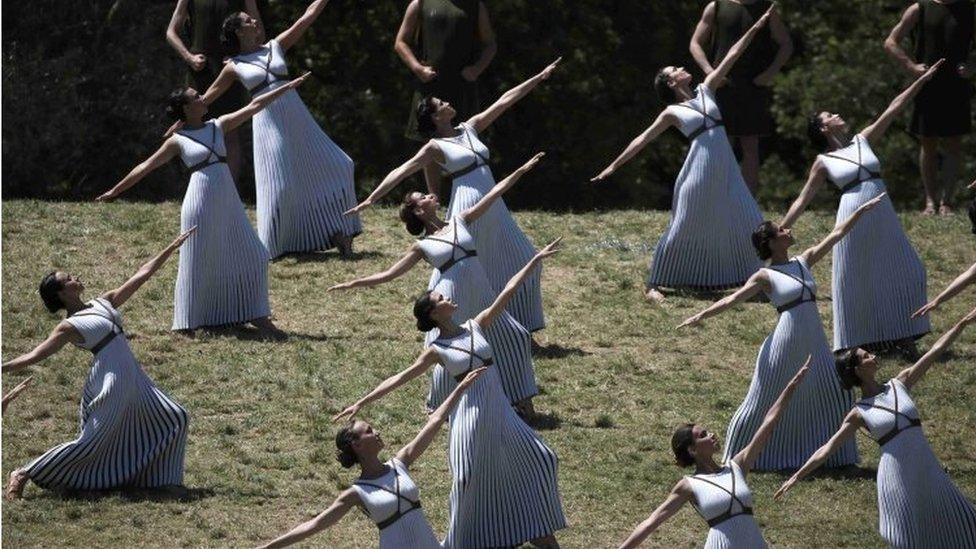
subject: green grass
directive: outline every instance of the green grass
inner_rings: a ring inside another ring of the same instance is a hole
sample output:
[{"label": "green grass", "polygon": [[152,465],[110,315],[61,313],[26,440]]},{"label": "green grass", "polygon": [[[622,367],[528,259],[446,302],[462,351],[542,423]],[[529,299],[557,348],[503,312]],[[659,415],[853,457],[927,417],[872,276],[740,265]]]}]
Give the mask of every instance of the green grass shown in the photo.
[{"label": "green grass", "polygon": [[[334,461],[330,416],[391,374],[408,365],[422,347],[408,304],[425,286],[429,272],[419,268],[394,283],[372,290],[327,294],[330,284],[389,266],[410,243],[390,208],[367,211],[357,261],[342,262],[332,253],[285,259],[270,265],[271,298],[277,324],[293,335],[285,344],[255,340],[239,330],[183,337],[169,331],[176,260],[171,261],[123,310],[132,347],[150,376],[192,414],[184,480],[192,493],[187,501],[121,496],[65,498],[29,486],[22,501],[3,505],[3,546],[251,546],[275,536],[326,507],[353,476]],[[704,328],[675,332],[674,326],[707,303],[693,296],[672,296],[661,309],[643,304],[640,292],[650,252],[667,222],[667,212],[624,211],[580,214],[518,213],[520,224],[537,245],[565,235],[563,252],[546,263],[543,284],[548,328],[537,334],[536,374],[543,392],[535,406],[550,416],[542,435],[560,457],[560,489],[570,527],[558,534],[564,548],[614,547],[656,506],[685,471],[675,467],[669,448],[670,432],[680,421],[700,421],[721,434],[749,384],[757,349],[777,318],[769,304],[749,304],[706,323]],[[91,297],[116,285],[178,233],[179,205],[53,203],[8,201],[3,204],[3,357],[12,358],[43,339],[58,320],[44,311],[35,291],[41,275],[57,267],[81,276]],[[873,472],[879,455],[875,444],[859,436],[865,473],[801,483],[782,503],[770,499],[783,476],[759,473],[751,477],[757,519],[771,545],[781,547],[880,547]],[[964,335],[946,361],[937,365],[915,391],[928,437],[952,477],[970,498],[976,497],[976,411],[976,331]],[[37,379],[3,417],[3,475],[77,433],[77,404],[90,354],[68,348],[32,369]],[[974,260],[973,239],[961,214],[947,220],[908,214],[902,218],[926,265],[933,295]],[[378,426],[391,450],[406,442],[422,426],[426,381],[414,383],[366,409],[363,416]],[[414,468],[427,515],[440,535],[446,528],[450,479],[443,433]],[[377,530],[358,510],[309,545],[335,547],[376,547]],[[708,529],[688,507],[650,538],[652,547],[699,547]],[[823,236],[832,224],[832,215],[810,212],[796,226],[800,248]],[[941,334],[974,303],[972,289],[934,314],[934,331]],[[817,266],[822,312],[829,327],[829,259]],[[888,356],[881,375],[891,376],[905,363]],[[23,376],[13,374],[3,381],[9,389]]]}]

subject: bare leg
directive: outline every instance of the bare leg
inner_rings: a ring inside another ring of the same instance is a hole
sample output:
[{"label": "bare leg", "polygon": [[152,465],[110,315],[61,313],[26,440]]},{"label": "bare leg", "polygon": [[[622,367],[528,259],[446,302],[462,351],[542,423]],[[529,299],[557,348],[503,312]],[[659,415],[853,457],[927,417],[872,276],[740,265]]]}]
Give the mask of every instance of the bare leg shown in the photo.
[{"label": "bare leg", "polygon": [[8,486],[5,492],[5,499],[9,501],[21,498],[24,489],[29,479],[26,471],[20,469],[16,469],[10,473]]},{"label": "bare leg", "polygon": [[649,302],[653,304],[659,304],[665,302],[665,297],[661,291],[656,287],[648,287],[645,291],[645,299]]},{"label": "bare leg", "polygon": [[559,545],[554,535],[550,534],[550,535],[540,538],[530,540],[530,544],[537,548],[544,549],[559,549]]},{"label": "bare leg", "polygon": [[750,136],[737,136],[742,156],[741,161],[741,172],[746,183],[751,192],[755,195],[759,182],[759,136],[752,135]]},{"label": "bare leg", "polygon": [[921,175],[925,196],[925,208],[922,212],[927,215],[931,215],[935,213],[936,203],[939,193],[938,192],[937,173],[938,155],[937,138],[931,137],[922,137],[920,141],[921,146],[919,159],[921,171]]},{"label": "bare leg", "polygon": [[241,169],[242,159],[240,139],[237,129],[225,134],[224,138],[226,149],[226,158],[228,166],[235,183],[238,183]]},{"label": "bare leg", "polygon": [[948,215],[952,213],[952,205],[958,177],[962,154],[961,147],[961,136],[945,137],[943,141],[944,161],[942,173],[942,191],[940,209],[940,214],[944,215]]}]

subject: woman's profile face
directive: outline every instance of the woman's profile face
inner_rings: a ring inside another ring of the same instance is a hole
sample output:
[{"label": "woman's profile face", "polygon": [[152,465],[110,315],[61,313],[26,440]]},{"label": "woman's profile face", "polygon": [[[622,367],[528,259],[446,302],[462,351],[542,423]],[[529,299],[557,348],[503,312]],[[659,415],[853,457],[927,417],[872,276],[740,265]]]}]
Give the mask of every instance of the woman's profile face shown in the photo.
[{"label": "woman's profile face", "polygon": [[84,286],[80,279],[65,272],[60,272],[60,271],[55,274],[55,278],[61,286],[59,294],[63,302],[65,297],[79,297],[82,293],[84,289]]},{"label": "woman's profile face", "polygon": [[411,194],[411,199],[413,203],[414,211],[415,215],[429,215],[435,213],[439,205],[439,201],[436,195],[431,193],[425,194],[417,192]]},{"label": "woman's profile face", "polygon": [[684,84],[690,84],[692,80],[692,75],[682,66],[670,66],[665,69],[665,74],[668,79],[668,85],[673,88],[673,87]]},{"label": "woman's profile face", "polygon": [[241,12],[238,16],[240,20],[240,26],[236,31],[237,36],[240,41],[243,41],[251,39],[256,39],[260,31],[259,29],[257,20],[245,12]]},{"label": "woman's profile face", "polygon": [[859,363],[855,370],[855,374],[862,380],[873,380],[876,374],[878,368],[877,357],[872,353],[860,348],[859,347],[855,353],[859,359]]},{"label": "woman's profile face", "polygon": [[371,424],[365,421],[357,420],[354,424],[352,430],[356,434],[356,439],[353,443],[353,448],[357,454],[375,456],[384,447],[384,443],[378,431],[374,430]]},{"label": "woman's profile face", "polygon": [[449,320],[458,307],[456,303],[451,299],[446,298],[444,295],[437,292],[433,292],[429,295],[433,305],[430,315],[435,321],[444,321]]},{"label": "woman's profile face", "polygon": [[720,446],[717,435],[701,426],[696,424],[692,429],[693,441],[688,451],[694,456],[700,458],[708,457],[713,455],[719,450]]},{"label": "woman's profile face", "polygon": [[187,101],[183,106],[185,118],[199,118],[203,116],[207,113],[208,109],[207,105],[203,102],[202,98],[195,88],[188,88],[185,93]]},{"label": "woman's profile face", "polygon": [[838,113],[831,113],[827,111],[824,111],[819,114],[819,119],[821,124],[821,128],[824,133],[830,133],[834,131],[838,131],[847,132],[847,125],[843,118]]},{"label": "woman's profile face", "polygon": [[435,108],[433,117],[436,122],[450,122],[456,114],[456,111],[451,104],[438,98],[432,98]]}]

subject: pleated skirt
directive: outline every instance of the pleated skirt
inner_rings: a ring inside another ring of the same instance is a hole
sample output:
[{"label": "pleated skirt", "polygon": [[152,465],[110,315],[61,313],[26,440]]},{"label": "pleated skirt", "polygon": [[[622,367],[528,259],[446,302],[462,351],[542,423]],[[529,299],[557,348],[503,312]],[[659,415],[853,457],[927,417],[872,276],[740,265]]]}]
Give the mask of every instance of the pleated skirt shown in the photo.
[{"label": "pleated skirt", "polygon": [[189,418],[186,410],[153,385],[134,358],[124,337],[118,337],[101,351],[94,361],[83,391],[80,407],[80,433],[77,439],[53,448],[26,466],[28,477],[41,488],[69,490],[94,490],[124,488],[153,488],[183,483],[185,449]]},{"label": "pleated skirt", "polygon": [[379,549],[442,549],[443,545],[438,541],[421,508],[407,513],[390,526],[380,531],[379,536]]},{"label": "pleated skirt", "polygon": [[710,529],[703,549],[763,549],[768,547],[754,518],[750,515],[738,515],[721,523]]},{"label": "pleated skirt", "polygon": [[456,549],[479,549],[517,546],[526,541],[551,534],[566,525],[560,501],[557,483],[557,459],[553,451],[515,413],[504,396],[496,369],[492,366],[462,397],[451,416],[449,454],[453,481],[450,499],[450,526],[443,546]]},{"label": "pleated skirt", "polygon": [[[744,400],[734,415],[728,427],[724,460],[729,460],[750,443],[769,409],[805,361],[808,354],[813,356],[809,373],[795,393],[766,447],[752,469],[769,471],[798,468],[833,435],[854,404],[852,392],[843,389],[835,370],[833,356],[829,348],[815,302],[806,302],[782,313],[774,330],[763,343],[758,356],[752,381]],[[827,459],[826,465],[832,467],[854,464],[859,460],[855,440],[851,439]]]},{"label": "pleated skirt", "polygon": [[[886,195],[879,205],[862,217],[853,228],[833,249],[833,277],[832,284],[834,337],[833,346],[835,350],[860,347],[876,350],[882,349],[902,339],[921,337],[931,330],[928,316],[912,319],[912,313],[926,303],[926,273],[925,268],[903,229],[891,202]],[[847,219],[857,208],[887,189],[881,179],[874,179],[860,184],[842,195],[837,214],[837,222]]]},{"label": "pleated skirt", "polygon": [[703,133],[690,144],[688,155],[677,178],[673,194],[671,219],[654,252],[646,284],[648,288],[659,287],[708,291],[740,287],[761,265],[751,242],[751,234],[762,221],[762,215],[745,182],[723,129],[719,127]]},{"label": "pleated skirt", "polygon": [[[502,199],[498,199],[479,219],[468,227],[476,242],[478,254],[490,282],[495,291],[501,291],[512,277],[528,263],[537,251],[519,227]],[[531,332],[545,328],[541,289],[541,267],[522,283],[507,308],[520,324]],[[485,165],[454,180],[448,211],[449,219],[477,203],[495,184],[491,170]]]},{"label": "pleated skirt", "polygon": [[226,164],[221,163],[209,166],[192,174],[181,210],[181,230],[185,231],[194,226],[198,230],[181,246],[175,293],[173,330],[241,323],[268,316],[270,312],[267,276],[269,254],[250,224]]},{"label": "pleated skirt", "polygon": [[353,161],[320,128],[294,89],[285,93],[253,118],[253,150],[256,186],[258,235],[274,259],[282,254],[325,250],[335,247],[334,235],[355,236],[362,231],[359,215],[342,216],[344,212],[356,205]]}]

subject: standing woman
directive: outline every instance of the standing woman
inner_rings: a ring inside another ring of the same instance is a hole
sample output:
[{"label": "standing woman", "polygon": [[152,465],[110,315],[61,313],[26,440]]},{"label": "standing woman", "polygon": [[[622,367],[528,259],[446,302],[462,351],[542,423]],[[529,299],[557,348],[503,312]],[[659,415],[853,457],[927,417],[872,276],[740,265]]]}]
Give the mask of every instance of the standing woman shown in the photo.
[{"label": "standing woman", "polygon": [[407,470],[426,450],[464,393],[487,369],[483,367],[470,371],[439,407],[430,415],[426,424],[414,439],[387,462],[380,462],[379,453],[385,446],[379,434],[369,423],[359,420],[350,422],[338,432],[335,438],[337,459],[344,468],[360,465],[360,475],[353,485],[338,496],[331,506],[317,516],[261,547],[265,549],[287,547],[311,536],[335,524],[354,507],[359,506],[379,528],[379,549],[442,549],[442,545],[437,539],[421,508],[418,489]]},{"label": "standing woman", "polygon": [[[206,90],[213,82],[221,71],[227,53],[220,39],[222,22],[231,13],[246,11],[260,23],[261,18],[255,0],[178,0],[166,32],[166,40],[188,65],[187,84],[197,90]],[[238,110],[247,104],[246,90],[239,84],[232,87],[221,99],[210,106],[212,116],[218,116]],[[238,179],[241,163],[241,149],[239,135],[235,132],[228,132],[225,136],[228,166],[234,179]],[[188,23],[191,40],[190,48],[186,47],[180,35],[182,28]]]},{"label": "standing woman", "polygon": [[425,332],[438,328],[440,336],[408,369],[387,379],[371,392],[338,414],[334,419],[355,415],[363,405],[376,400],[440,362],[457,381],[473,369],[489,366],[488,371],[465,395],[451,415],[449,453],[453,482],[450,500],[450,527],[443,546],[449,549],[509,547],[529,542],[537,547],[550,548],[559,547],[553,532],[566,526],[557,487],[557,460],[555,454],[515,412],[504,393],[497,367],[493,367],[493,350],[483,334],[502,313],[518,287],[542,259],[556,252],[557,240],[545,247],[510,280],[491,306],[459,326],[452,321],[458,305],[435,292],[425,292],[413,305],[418,328]]},{"label": "standing woman", "polygon": [[[434,96],[454,105],[463,121],[473,116],[481,110],[477,80],[495,56],[497,47],[487,8],[481,0],[410,0],[396,36],[394,49],[403,62],[418,79],[419,83],[410,106],[416,105],[423,97]],[[419,141],[425,138],[418,130],[417,112],[411,108],[406,134],[408,138]]]},{"label": "standing woman", "polygon": [[[362,231],[358,216],[344,217],[342,213],[355,204],[353,161],[321,129],[296,92],[291,91],[254,117],[253,125],[253,149],[257,195],[257,218],[258,234],[273,258],[289,253],[307,252],[337,248],[345,258],[352,253],[352,239]],[[205,104],[215,101],[239,79],[255,98],[286,85],[288,71],[284,55],[305,33],[325,9],[329,0],[315,0],[290,28],[262,45],[264,34],[257,20],[243,12],[232,14],[223,23],[222,38],[232,57],[203,97]]]},{"label": "standing woman", "polygon": [[736,62],[769,18],[774,8],[770,8],[734,45],[715,69],[692,91],[692,76],[681,67],[669,66],[662,68],[655,77],[654,85],[660,97],[669,105],[645,131],[631,142],[621,154],[592,181],[603,181],[671,126],[678,127],[691,143],[685,162],[677,178],[673,195],[672,214],[668,227],[656,246],[647,281],[645,296],[650,302],[664,301],[660,287],[713,291],[739,287],[761,266],[749,246],[749,234],[762,220],[758,206],[747,188],[725,132],[721,114],[714,94]]},{"label": "standing woman", "polygon": [[[925,268],[904,232],[890,199],[885,197],[870,219],[854,228],[833,250],[832,302],[834,331],[833,350],[862,347],[878,350],[896,346],[909,355],[916,354],[914,340],[931,331],[928,318],[910,319],[911,314],[926,303],[926,277]],[[808,120],[808,134],[814,145],[829,152],[818,155],[810,170],[806,184],[778,226],[790,229],[825,181],[830,181],[842,191],[837,214],[837,222],[846,219],[866,202],[886,193],[886,186],[881,177],[879,161],[870,144],[879,141],[894,120],[938,69],[941,62],[936,64],[893,100],[886,110],[872,123],[851,138],[846,123],[839,114],[820,112]]]},{"label": "standing woman", "polygon": [[92,352],[93,358],[82,395],[80,407],[80,433],[77,439],[51,449],[24,467],[13,471],[5,494],[7,499],[19,498],[29,480],[46,489],[73,490],[99,490],[119,488],[157,488],[182,485],[188,418],[187,411],[157,388],[145,373],[134,356],[124,333],[119,308],[152,276],[196,229],[192,228],[182,234],[154,258],[145,264],[121,286],[85,303],[81,298],[84,286],[79,278],[60,271],[47,274],[41,281],[39,293],[47,309],[53,313],[65,308],[69,316],[58,324],[49,337],[31,351],[3,364],[3,373],[20,370],[50,357],[69,343]]},{"label": "standing woman", "polygon": [[877,488],[880,534],[892,548],[917,548],[976,549],[976,509],[953,483],[933,452],[922,429],[918,411],[910,392],[939,357],[968,325],[976,321],[976,308],[938,340],[920,360],[883,385],[875,378],[879,366],[874,355],[861,348],[850,349],[837,353],[836,364],[837,370],[846,387],[860,386],[862,396],[833,437],[812,455],[805,465],[783,484],[774,497],[779,498],[823,463],[832,452],[852,439],[860,428],[865,428],[869,436],[879,444],[881,453],[877,471]]},{"label": "standing woman", "polygon": [[208,108],[194,88],[180,89],[170,95],[166,113],[183,124],[184,129],[169,137],[151,157],[138,165],[114,187],[96,199],[103,202],[113,199],[179,154],[191,173],[190,180],[181,210],[181,225],[184,230],[199,225],[200,235],[190,241],[180,257],[175,292],[173,330],[191,330],[206,326],[216,326],[248,322],[276,337],[284,336],[271,322],[267,279],[268,253],[251,226],[238,195],[225,160],[224,132],[235,129],[281,95],[295,88],[307,78],[306,74],[269,93],[254,99],[244,109],[204,121]]},{"label": "standing woman", "polygon": [[[793,369],[804,356],[812,356],[813,382],[807,383],[794,400],[792,407],[784,414],[783,425],[770,440],[767,450],[757,462],[755,468],[761,470],[795,469],[802,465],[809,454],[825,442],[853,404],[851,393],[842,388],[833,368],[833,359],[816,302],[816,285],[811,270],[841,238],[850,231],[864,213],[878,204],[882,198],[878,197],[866,203],[815,246],[794,257],[789,257],[789,248],[795,241],[791,231],[768,221],[761,224],[753,234],[752,241],[761,260],[769,261],[769,266],[756,272],[741,289],[684,321],[679,327],[699,324],[703,320],[749,300],[762,291],[776,308],[779,318],[774,331],[765,339],[757,357],[754,375],[747,394],[728,427],[725,460],[736,454],[751,441],[769,408],[793,375]],[[831,467],[857,463],[856,445],[852,441],[830,462]]]},{"label": "standing woman", "polygon": [[[498,295],[489,282],[470,229],[501,195],[538,163],[544,153],[539,153],[524,165],[499,183],[476,204],[445,222],[437,214],[439,203],[435,194],[423,195],[417,192],[406,195],[399,215],[410,234],[423,235],[398,262],[385,271],[331,287],[329,291],[361,287],[370,287],[391,281],[405,274],[422,259],[434,267],[428,289],[440,294],[459,306],[452,317],[455,322],[463,322],[489,307]],[[531,335],[509,312],[503,311],[496,322],[484,332],[493,349],[505,394],[523,415],[531,412],[531,398],[538,393],[531,356]],[[427,408],[436,409],[453,387],[454,381],[440,364],[434,368]],[[435,329],[426,333],[425,348],[440,336],[439,331]]]},{"label": "standing woman", "polygon": [[783,390],[764,418],[761,426],[747,446],[720,465],[714,461],[714,454],[720,450],[717,435],[696,424],[686,424],[678,428],[672,436],[671,445],[678,465],[684,467],[695,466],[695,474],[683,477],[674,487],[664,502],[644,521],[643,520],[619,548],[630,549],[637,547],[689,501],[710,528],[704,547],[710,549],[745,548],[754,549],[768,547],[753,516],[752,492],[746,483],[746,477],[770,440],[782,415],[788,409],[792,396],[800,385],[809,368],[810,357],[797,372]]},{"label": "standing woman", "polygon": [[[440,191],[435,182],[439,180],[438,172],[443,172],[453,181],[448,211],[448,220],[472,207],[494,187],[495,180],[488,162],[489,152],[478,136],[500,116],[551,75],[559,63],[559,58],[538,74],[503,94],[492,106],[455,127],[451,123],[458,113],[450,103],[439,98],[427,96],[418,103],[417,110],[421,133],[431,139],[412,158],[388,174],[376,189],[349,213],[356,213],[375,203],[406,178],[424,169],[430,193],[439,196]],[[535,255],[534,247],[518,226],[503,200],[498,200],[483,216],[478,226],[470,228],[493,288],[499,289]],[[545,327],[541,294],[540,275],[537,271],[519,290],[513,301],[512,314],[529,331],[537,331]]]}]

